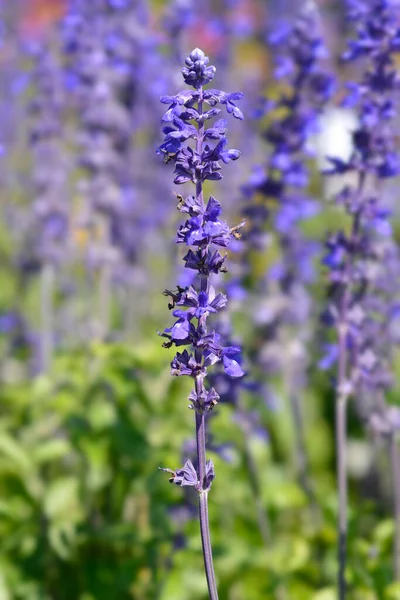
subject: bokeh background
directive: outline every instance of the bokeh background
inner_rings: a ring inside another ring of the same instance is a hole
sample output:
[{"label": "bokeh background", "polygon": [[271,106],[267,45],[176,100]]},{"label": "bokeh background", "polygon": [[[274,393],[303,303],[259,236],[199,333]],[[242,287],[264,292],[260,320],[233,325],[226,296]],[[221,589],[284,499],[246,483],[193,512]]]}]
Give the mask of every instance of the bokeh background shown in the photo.
[{"label": "bokeh background", "polygon": [[[259,115],[260,97],[279,94],[267,34],[283,19],[293,23],[300,4],[294,0],[245,0],[146,2],[34,0],[0,2],[0,398],[0,600],[202,600],[207,598],[195,495],[170,485],[158,466],[178,467],[193,451],[194,430],[193,413],[186,408],[190,382],[169,376],[173,351],[162,348],[157,332],[172,324],[162,291],[183,280],[181,255],[173,242],[179,221],[171,166],[155,152],[162,140],[160,95],[182,90],[181,63],[193,47],[202,47],[217,67],[216,88],[246,92],[241,106],[246,120],[229,123],[231,145],[242,151],[240,160],[226,167],[223,181],[209,188],[222,203],[228,222],[239,222],[245,205],[244,187],[255,165],[265,162],[269,149],[261,134],[265,122]],[[324,306],[326,276],[318,264],[306,348],[295,328],[273,344],[265,343],[265,332],[253,315],[269,311],[275,299],[239,291],[236,284],[244,241],[231,251],[225,284],[232,297],[226,319],[241,347],[248,385],[236,387],[234,400],[220,403],[209,420],[209,452],[218,473],[210,495],[210,522],[220,600],[330,600],[335,598],[337,501],[335,480],[334,405],[331,376],[319,369],[321,336],[319,318]],[[392,493],[387,442],[367,431],[353,406],[349,411],[350,538],[348,576],[354,600],[400,599],[400,585],[392,583]],[[312,173],[310,191],[322,206],[319,214],[304,224],[306,235],[317,242],[343,218],[329,201],[333,184],[320,175],[325,154],[348,154],[352,113],[338,108],[341,81],[352,74],[337,61],[345,42],[344,2],[315,2],[329,54],[325,63],[338,79],[338,92],[325,112],[322,129],[312,142],[308,162]],[[254,255],[248,290],[279,256],[272,229],[269,253]],[[305,378],[300,392],[301,432],[292,400],[292,373],[299,367]],[[254,355],[264,349],[264,364],[277,363],[276,369],[254,369]],[[396,385],[389,400],[399,401]]]}]

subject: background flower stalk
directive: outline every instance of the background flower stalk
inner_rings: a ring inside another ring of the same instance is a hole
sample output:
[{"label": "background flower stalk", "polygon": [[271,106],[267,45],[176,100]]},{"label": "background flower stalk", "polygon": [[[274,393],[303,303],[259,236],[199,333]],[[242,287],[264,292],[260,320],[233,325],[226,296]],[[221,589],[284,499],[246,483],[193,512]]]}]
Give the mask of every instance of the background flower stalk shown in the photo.
[{"label": "background flower stalk", "polygon": [[[347,594],[346,578],[348,529],[347,522],[347,404],[350,397],[356,400],[356,404],[363,415],[379,408],[381,395],[390,387],[390,363],[388,356],[392,342],[383,333],[385,320],[390,319],[391,310],[382,287],[382,239],[391,237],[390,216],[384,182],[400,173],[399,155],[395,150],[392,120],[396,114],[398,86],[394,57],[400,50],[400,32],[395,1],[377,0],[367,4],[352,0],[348,4],[348,19],[356,32],[342,58],[346,62],[360,62],[363,68],[361,81],[349,83],[344,105],[355,110],[358,122],[352,133],[352,152],[347,160],[335,157],[328,157],[331,166],[325,171],[329,175],[353,174],[353,183],[345,185],[336,197],[337,204],[343,208],[348,218],[348,231],[341,230],[330,235],[326,243],[327,253],[323,262],[330,270],[329,305],[322,320],[336,331],[336,343],[329,347],[330,357],[326,364],[337,362],[336,393],[336,434],[338,501],[339,510],[338,521],[338,584],[339,598],[343,600]],[[371,407],[367,403],[368,397],[372,397]]]},{"label": "background flower stalk", "polygon": [[[319,202],[309,194],[312,157],[312,140],[320,128],[320,118],[332,98],[335,88],[334,79],[328,68],[327,54],[318,12],[314,5],[306,4],[293,24],[283,23],[275,24],[269,35],[269,41],[274,51],[275,79],[283,85],[276,100],[276,94],[263,102],[258,116],[267,119],[267,126],[262,129],[262,137],[268,144],[266,161],[254,167],[253,174],[243,189],[249,201],[243,212],[249,220],[247,235],[245,278],[251,282],[250,295],[260,295],[254,320],[258,333],[257,344],[260,348],[253,354],[262,379],[280,374],[284,380],[293,422],[293,460],[299,481],[315,514],[317,509],[310,473],[305,442],[303,397],[306,390],[310,343],[314,326],[311,287],[316,278],[314,262],[321,245],[304,233],[304,224],[313,219],[320,213]],[[268,266],[261,277],[254,276],[252,261],[261,255]],[[276,260],[271,260],[270,255],[277,255]]]}]

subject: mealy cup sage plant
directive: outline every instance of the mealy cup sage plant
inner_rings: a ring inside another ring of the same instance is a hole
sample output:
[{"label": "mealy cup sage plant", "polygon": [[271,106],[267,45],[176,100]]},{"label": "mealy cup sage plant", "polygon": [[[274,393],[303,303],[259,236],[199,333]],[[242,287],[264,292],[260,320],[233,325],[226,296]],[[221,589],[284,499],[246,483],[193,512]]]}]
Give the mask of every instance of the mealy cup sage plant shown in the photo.
[{"label": "mealy cup sage plant", "polygon": [[227,375],[240,378],[244,372],[234,357],[240,353],[240,348],[235,346],[224,347],[216,331],[209,330],[207,321],[210,313],[216,313],[227,304],[227,296],[216,292],[210,281],[211,276],[226,271],[226,255],[221,254],[219,249],[228,247],[232,237],[240,237],[239,230],[244,224],[231,228],[220,218],[222,205],[211,195],[206,203],[203,196],[204,181],[215,181],[222,178],[220,161],[227,163],[240,157],[240,151],[227,148],[226,123],[222,118],[211,124],[205,125],[222,111],[217,105],[224,105],[228,113],[239,119],[243,119],[242,113],[234,102],[242,97],[241,93],[227,94],[221,90],[203,88],[213,80],[216,69],[202,51],[196,48],[186,59],[182,72],[185,83],[194,89],[179,92],[176,96],[161,96],[161,102],[170,105],[163,118],[165,139],[159,150],[166,162],[173,161],[175,165],[175,184],[194,183],[196,193],[185,198],[178,196],[178,210],[188,219],[178,229],[176,243],[188,246],[188,252],[183,258],[186,268],[195,271],[197,275],[193,285],[173,291],[165,290],[164,294],[171,299],[169,306],[176,320],[173,325],[160,334],[167,339],[163,347],[186,346],[190,348],[177,353],[171,364],[173,376],[190,376],[194,382],[194,388],[189,396],[190,406],[195,414],[197,458],[196,467],[189,459],[180,470],[162,469],[171,475],[170,482],[183,486],[193,486],[199,494],[199,517],[205,569],[210,599],[216,600],[218,596],[213,565],[208,516],[208,493],[215,475],[212,460],[206,461],[206,415],[217,404],[219,397],[216,389],[204,386],[208,367],[221,360]]},{"label": "mealy cup sage plant", "polygon": [[[311,154],[310,141],[320,127],[320,117],[332,97],[335,87],[334,79],[327,68],[327,51],[323,41],[318,12],[314,7],[305,5],[292,25],[285,23],[274,27],[269,37],[275,65],[274,79],[284,84],[277,99],[268,99],[259,115],[263,117],[268,116],[268,125],[262,129],[262,136],[269,145],[263,164],[255,166],[251,177],[244,190],[248,200],[244,213],[249,220],[246,237],[244,275],[260,298],[257,302],[257,310],[253,311],[257,334],[254,346],[254,359],[263,379],[282,374],[287,389],[293,421],[294,445],[294,459],[300,483],[315,510],[304,437],[303,398],[307,383],[310,339],[313,332],[313,304],[310,287],[316,278],[314,266],[315,256],[320,250],[320,245],[303,233],[303,224],[317,215],[320,209],[317,201],[309,194],[311,171],[309,164]],[[277,251],[279,258],[272,263],[269,257],[268,268],[261,277],[254,273],[254,259],[267,254],[272,257]]]},{"label": "mealy cup sage plant", "polygon": [[65,108],[65,97],[58,57],[50,47],[44,45],[32,53],[33,68],[31,81],[33,90],[28,109],[30,119],[29,138],[29,147],[32,158],[32,185],[34,193],[29,229],[25,238],[23,247],[24,263],[32,271],[37,270],[40,274],[41,311],[40,326],[40,371],[47,373],[51,370],[54,349],[56,318],[55,298],[57,291],[57,273],[68,258],[70,218],[69,194],[68,185],[69,161],[64,142],[62,121]]},{"label": "mealy cup sage plant", "polygon": [[324,262],[330,270],[329,305],[324,315],[324,323],[335,331],[336,342],[330,346],[324,363],[337,363],[336,392],[336,426],[337,472],[339,504],[338,527],[338,583],[339,599],[343,600],[347,594],[345,573],[347,557],[347,513],[346,436],[347,406],[349,398],[364,400],[366,389],[373,390],[377,399],[387,385],[387,377],[382,367],[381,337],[377,332],[377,321],[386,318],[374,300],[377,290],[377,280],[383,257],[380,249],[383,237],[390,235],[389,212],[385,203],[384,182],[400,173],[400,163],[395,144],[393,120],[396,114],[395,96],[398,92],[398,79],[393,55],[400,52],[400,29],[398,19],[398,3],[393,0],[372,0],[368,2],[348,1],[348,19],[355,31],[355,37],[350,42],[343,58],[347,62],[361,63],[361,81],[349,83],[345,105],[354,109],[358,123],[352,133],[353,151],[347,160],[330,157],[331,168],[326,173],[336,175],[348,174],[353,183],[346,183],[335,199],[337,204],[343,207],[348,217],[348,228],[331,233],[326,243],[327,251]]}]

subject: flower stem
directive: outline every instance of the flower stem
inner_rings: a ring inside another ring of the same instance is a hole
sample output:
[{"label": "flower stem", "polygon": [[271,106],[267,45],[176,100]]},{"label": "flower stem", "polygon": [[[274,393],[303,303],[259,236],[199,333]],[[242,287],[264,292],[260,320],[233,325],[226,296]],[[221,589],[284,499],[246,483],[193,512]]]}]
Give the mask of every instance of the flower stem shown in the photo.
[{"label": "flower stem", "polygon": [[54,352],[53,327],[54,329],[53,316],[54,308],[53,301],[55,272],[53,264],[48,263],[43,266],[41,270],[41,357],[41,361],[40,368],[43,373],[50,373]]},{"label": "flower stem", "polygon": [[297,476],[301,487],[306,495],[309,502],[314,517],[318,521],[319,514],[313,487],[311,482],[310,473],[310,469],[305,441],[303,411],[302,403],[294,382],[291,382],[289,393],[289,397],[292,416],[294,429],[294,446]]},{"label": "flower stem", "polygon": [[345,600],[346,596],[346,583],[345,572],[347,557],[347,532],[348,528],[347,519],[347,504],[348,500],[347,479],[347,407],[348,393],[346,392],[347,378],[347,312],[349,296],[349,289],[346,287],[343,293],[340,305],[340,317],[338,333],[338,348],[339,352],[338,363],[336,409],[335,413],[336,417],[336,441],[337,463],[337,480],[339,504],[338,523],[338,596],[339,600]]},{"label": "flower stem", "polygon": [[[344,269],[342,287],[339,305],[338,334],[338,359],[335,415],[336,419],[337,480],[339,503],[338,526],[338,600],[346,600],[346,580],[345,573],[347,558],[347,537],[348,533],[347,512],[348,495],[347,482],[347,402],[349,397],[348,366],[348,350],[347,346],[348,326],[348,312],[351,299],[350,281],[353,264],[352,248],[358,238],[360,227],[360,212],[356,212],[353,217],[350,241],[350,252],[347,256]],[[362,197],[365,181],[365,175],[361,172],[358,179],[357,198]]]},{"label": "flower stem", "polygon": [[218,594],[216,585],[212,554],[209,525],[208,512],[208,491],[203,490],[206,467],[205,436],[205,416],[196,412],[196,436],[199,480],[200,481],[199,500],[199,510],[200,530],[202,543],[204,563],[210,600],[218,600]]},{"label": "flower stem", "polygon": [[99,319],[101,335],[100,336],[102,340],[106,339],[109,333],[110,329],[111,294],[111,290],[112,276],[110,264],[103,264],[100,269],[99,282]]},{"label": "flower stem", "polygon": [[390,437],[391,465],[392,470],[393,486],[394,508],[394,540],[393,555],[394,577],[394,581],[400,581],[400,457],[397,437],[395,432],[393,432]]},{"label": "flower stem", "polygon": [[336,401],[335,416],[337,467],[337,481],[339,505],[338,511],[338,596],[339,600],[345,600],[346,596],[346,585],[345,572],[347,557],[347,503],[348,499],[347,480],[347,403],[348,395],[345,390],[347,385],[347,312],[349,297],[349,291],[347,285],[343,291],[340,306],[340,317],[338,331],[338,353],[337,394]]},{"label": "flower stem", "polygon": [[271,528],[267,513],[262,503],[260,484],[257,469],[249,442],[249,436],[245,432],[244,439],[244,456],[246,463],[246,465],[249,475],[250,484],[252,492],[256,505],[258,525],[259,530],[264,546],[269,548],[271,541]]},{"label": "flower stem", "polygon": [[[205,427],[205,417],[204,413],[196,411],[196,438],[198,469],[198,475],[200,484],[199,495],[199,517],[205,570],[210,600],[218,600],[218,595],[213,564],[208,515],[208,491],[203,489],[205,481],[206,468]],[[198,131],[196,143],[196,153],[200,160],[203,150],[204,122],[198,125]],[[203,183],[200,177],[196,180],[196,199],[203,204]],[[203,376],[197,376],[195,382],[197,394],[201,394],[203,387]],[[201,291],[207,292],[209,282],[207,276],[201,275]],[[201,115],[203,111],[202,87],[199,90],[198,113]],[[204,326],[207,315],[204,315]]]},{"label": "flower stem", "polygon": [[336,434],[337,456],[337,473],[339,500],[338,535],[338,562],[339,566],[338,573],[338,584],[339,600],[344,600],[346,597],[346,586],[345,571],[347,559],[347,498],[348,494],[347,487],[346,459],[347,455],[347,443],[346,439],[347,421],[347,397],[343,396],[338,399],[336,403]]}]

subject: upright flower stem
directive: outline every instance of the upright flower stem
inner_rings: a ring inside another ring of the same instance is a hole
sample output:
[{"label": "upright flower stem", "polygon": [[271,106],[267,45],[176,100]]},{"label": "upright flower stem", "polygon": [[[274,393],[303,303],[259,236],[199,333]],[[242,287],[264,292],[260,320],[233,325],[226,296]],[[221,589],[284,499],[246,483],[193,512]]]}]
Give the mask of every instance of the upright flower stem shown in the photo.
[{"label": "upright flower stem", "polygon": [[106,339],[110,330],[110,321],[111,299],[111,281],[112,277],[111,266],[108,264],[103,264],[100,269],[99,280],[99,319],[101,335],[101,339]]},{"label": "upright flower stem", "polygon": [[53,303],[54,283],[55,273],[53,264],[47,263],[42,266],[40,286],[41,290],[41,363],[40,368],[42,372],[48,374],[51,368],[54,350],[53,335],[54,335],[53,328],[53,316],[54,308]]},{"label": "upright flower stem", "polygon": [[[337,477],[339,506],[338,521],[338,594],[339,600],[345,600],[347,588],[345,573],[347,558],[348,519],[347,514],[348,495],[347,474],[347,405],[349,396],[348,359],[347,337],[348,333],[348,313],[351,296],[349,284],[351,278],[352,260],[352,246],[356,246],[360,225],[360,214],[356,212],[353,217],[352,228],[349,242],[351,246],[347,255],[344,270],[341,296],[339,306],[339,313],[337,326],[338,334],[338,358],[335,413],[336,429]],[[365,180],[364,174],[360,172],[358,182],[357,197],[362,198]]]},{"label": "upright flower stem", "polygon": [[310,503],[311,509],[316,517],[318,508],[315,499],[314,493],[309,474],[309,464],[305,442],[304,427],[302,405],[299,393],[295,390],[295,386],[291,385],[289,397],[294,428],[294,443],[296,466],[297,474],[300,485],[307,497]]},{"label": "upright flower stem", "polygon": [[208,517],[208,491],[199,491],[199,513],[201,533],[203,552],[205,569],[210,600],[218,600],[218,595],[215,578],[213,563],[209,528]]},{"label": "upright flower stem", "polygon": [[[100,332],[100,336],[102,340],[106,340],[110,331],[111,311],[112,298],[111,294],[112,286],[112,267],[109,262],[106,260],[100,265],[98,285],[98,309]],[[109,218],[102,216],[99,220],[103,230],[103,243],[107,248],[111,246]]]},{"label": "upright flower stem", "polygon": [[346,596],[346,584],[345,571],[347,559],[347,504],[348,500],[347,479],[347,405],[348,395],[345,390],[347,381],[347,318],[348,290],[346,286],[341,301],[340,317],[338,335],[338,349],[339,353],[338,362],[337,387],[336,410],[336,441],[337,463],[337,478],[339,505],[338,524],[338,586],[339,600],[344,600]]},{"label": "upright flower stem", "polygon": [[[212,554],[208,513],[208,490],[204,489],[204,485],[206,473],[206,449],[205,414],[196,410],[195,413],[197,457],[199,487],[198,491],[199,495],[199,513],[200,529],[202,544],[204,564],[209,594],[210,600],[218,600],[218,595],[215,577]],[[196,394],[201,395],[203,391],[203,376],[197,376],[195,380]],[[207,278],[202,278],[202,288],[204,280],[207,283]]]},{"label": "upright flower stem", "polygon": [[212,552],[209,525],[208,512],[208,491],[202,489],[206,470],[205,430],[205,414],[199,414],[196,410],[196,438],[198,465],[198,472],[200,484],[199,497],[199,512],[200,528],[202,544],[204,563],[207,582],[210,600],[218,600],[218,595],[213,564]]},{"label": "upright flower stem", "polygon": [[339,600],[344,600],[346,597],[346,584],[345,571],[347,559],[347,503],[348,499],[346,466],[347,458],[347,442],[346,438],[347,424],[347,396],[343,395],[336,400],[336,434],[337,456],[337,476],[339,500],[338,535],[338,582]]},{"label": "upright flower stem", "polygon": [[271,528],[270,523],[262,502],[260,486],[257,468],[251,449],[248,437],[245,431],[244,440],[244,457],[246,462],[246,466],[249,474],[249,480],[253,496],[256,504],[258,525],[262,540],[265,547],[269,547],[271,540]]},{"label": "upright flower stem", "polygon": [[[196,411],[196,440],[198,467],[198,476],[200,484],[199,493],[199,516],[203,555],[206,576],[209,594],[211,600],[218,600],[218,596],[213,563],[208,514],[208,490],[203,490],[206,472],[206,454],[205,413]],[[198,133],[196,143],[196,152],[199,157],[202,156],[203,149],[204,129],[204,122],[198,124]],[[196,184],[196,197],[199,204],[204,205],[203,194],[203,186],[200,176]],[[204,388],[202,376],[197,376],[195,381],[196,391],[200,396]],[[201,291],[208,293],[208,277],[201,275]],[[203,110],[202,88],[199,89],[198,112],[202,116]],[[204,316],[204,324],[205,324],[207,313]]]},{"label": "upright flower stem", "polygon": [[400,581],[400,457],[398,439],[395,430],[390,437],[390,444],[391,466],[393,482],[394,514],[394,537],[393,556],[394,578],[395,581]]}]

